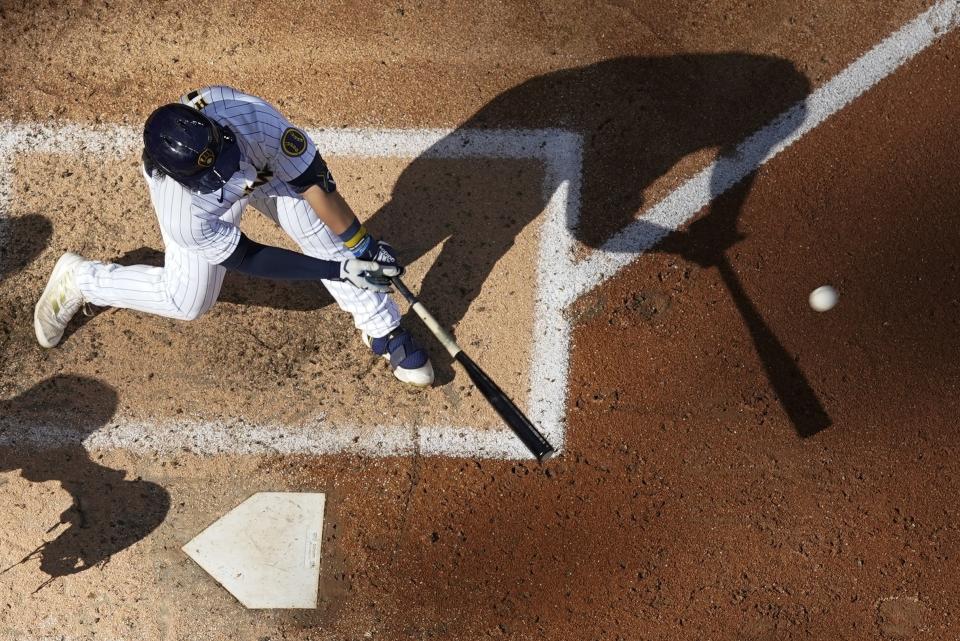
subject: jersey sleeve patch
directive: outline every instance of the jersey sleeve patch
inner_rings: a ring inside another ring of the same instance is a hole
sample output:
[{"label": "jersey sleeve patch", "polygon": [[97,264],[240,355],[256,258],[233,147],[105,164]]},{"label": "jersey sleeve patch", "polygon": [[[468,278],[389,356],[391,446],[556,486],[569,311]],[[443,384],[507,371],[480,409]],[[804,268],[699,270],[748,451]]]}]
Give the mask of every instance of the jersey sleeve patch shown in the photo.
[{"label": "jersey sleeve patch", "polygon": [[307,136],[301,131],[293,127],[285,129],[281,137],[281,148],[284,154],[289,157],[294,158],[301,156],[308,149]]}]

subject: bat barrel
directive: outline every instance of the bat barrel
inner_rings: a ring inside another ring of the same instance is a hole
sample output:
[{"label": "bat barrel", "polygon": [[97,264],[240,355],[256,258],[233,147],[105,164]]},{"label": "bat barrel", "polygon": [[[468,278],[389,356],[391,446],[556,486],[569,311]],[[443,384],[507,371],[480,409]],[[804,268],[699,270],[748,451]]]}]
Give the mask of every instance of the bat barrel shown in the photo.
[{"label": "bat barrel", "polygon": [[475,385],[505,422],[540,463],[548,459],[555,453],[554,448],[515,404],[501,389],[466,353],[461,351],[455,355],[455,359],[462,365]]},{"label": "bat barrel", "polygon": [[483,370],[460,348],[451,334],[443,328],[398,276],[391,279],[395,287],[410,304],[413,310],[430,330],[452,357],[462,365],[475,385],[504,421],[514,432],[540,463],[548,459],[555,453],[554,448],[515,404]]}]

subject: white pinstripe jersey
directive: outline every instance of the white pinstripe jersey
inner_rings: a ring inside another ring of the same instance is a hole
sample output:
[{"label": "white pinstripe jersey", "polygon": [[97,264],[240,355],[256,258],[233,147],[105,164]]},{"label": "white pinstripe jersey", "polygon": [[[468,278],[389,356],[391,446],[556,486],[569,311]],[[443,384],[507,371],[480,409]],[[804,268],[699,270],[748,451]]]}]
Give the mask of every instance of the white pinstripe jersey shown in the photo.
[{"label": "white pinstripe jersey", "polygon": [[167,239],[215,264],[221,263],[233,253],[240,239],[239,221],[243,211],[251,198],[292,193],[286,183],[302,175],[308,169],[317,151],[313,142],[302,130],[296,128],[278,111],[260,98],[248,95],[226,86],[210,86],[181,96],[180,102],[197,108],[217,123],[228,127],[236,135],[241,154],[240,169],[233,175],[221,191],[205,194],[193,193],[172,179],[163,177],[159,197],[155,203],[162,231]]}]

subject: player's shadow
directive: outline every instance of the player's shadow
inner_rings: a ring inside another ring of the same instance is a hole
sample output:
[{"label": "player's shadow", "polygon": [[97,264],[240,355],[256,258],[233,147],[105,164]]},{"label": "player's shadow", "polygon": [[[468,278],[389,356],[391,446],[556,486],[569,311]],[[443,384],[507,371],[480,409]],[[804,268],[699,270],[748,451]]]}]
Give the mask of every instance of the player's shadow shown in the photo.
[{"label": "player's shadow", "polygon": [[[523,167],[506,160],[442,161],[435,159],[471,129],[562,129],[583,136],[580,221],[572,230],[578,240],[589,247],[600,247],[631,223],[645,204],[644,191],[694,152],[716,150],[721,160],[710,181],[714,197],[742,178],[735,173],[739,164],[760,158],[798,126],[805,114],[801,102],[811,90],[809,81],[792,63],[776,57],[726,53],[647,58],[624,57],[535,77],[497,96],[465,121],[453,136],[443,140],[413,161],[398,178],[389,201],[367,222],[373,233],[393,241],[407,264],[443,246],[420,287],[421,298],[449,326],[460,321],[494,266],[513,245],[517,234],[543,210],[547,199],[560,185],[514,180]],[[737,223],[753,175],[715,202],[688,229],[672,234],[656,248],[718,270],[751,335],[769,379],[798,433],[807,437],[830,425],[829,417],[801,371],[747,295],[726,254],[743,236]],[[603,249],[636,254],[668,235],[669,230],[638,222],[629,236]],[[450,361],[438,350],[433,350],[440,383],[452,377]],[[737,145],[798,103],[799,107],[744,148]]]},{"label": "player's shadow", "polygon": [[[304,281],[282,281],[250,277],[232,270],[225,277],[218,301],[248,306],[266,307],[286,310],[307,311],[316,310],[334,302],[324,287],[317,283]],[[136,265],[164,266],[164,252],[148,247],[143,246],[115,258],[110,261],[123,265]]]},{"label": "player's shadow", "polygon": [[[116,391],[98,380],[80,376],[58,375],[41,382],[13,398],[0,400],[0,473],[20,469],[24,479],[34,482],[58,481],[72,499],[72,504],[46,532],[27,532],[38,541],[53,536],[19,559],[11,559],[9,550],[4,553],[2,573],[39,558],[40,569],[51,578],[43,585],[56,578],[76,573],[107,562],[115,554],[143,539],[163,521],[170,508],[170,497],[164,488],[139,478],[128,479],[125,471],[107,468],[92,460],[82,442],[88,435],[109,423],[116,410],[118,399]],[[12,518],[10,514],[2,514],[0,520]]]}]

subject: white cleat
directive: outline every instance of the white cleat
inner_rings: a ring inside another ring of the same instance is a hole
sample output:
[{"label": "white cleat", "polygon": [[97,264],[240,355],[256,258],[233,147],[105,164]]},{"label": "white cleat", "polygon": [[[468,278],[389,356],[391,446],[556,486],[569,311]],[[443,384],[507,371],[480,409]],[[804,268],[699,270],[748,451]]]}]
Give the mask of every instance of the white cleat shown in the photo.
[{"label": "white cleat", "polygon": [[[432,363],[428,360],[423,366],[416,368],[409,368],[397,367],[393,369],[394,376],[402,382],[419,387],[430,387],[434,381],[434,372],[432,367]],[[384,356],[389,360],[389,355]]]},{"label": "white cleat", "polygon": [[[402,382],[419,387],[429,387],[434,382],[434,373],[431,362],[423,349],[418,346],[404,329],[399,328],[383,339],[376,339],[378,344],[374,346],[374,340],[367,333],[362,333],[363,342],[375,352],[391,363],[391,367],[396,378]],[[392,354],[388,346],[393,346]]]},{"label": "white cleat", "polygon": [[46,287],[35,307],[34,324],[37,339],[41,346],[48,348],[55,347],[61,339],[68,323],[84,303],[83,297],[76,284],[73,269],[85,260],[80,256],[69,252],[62,255],[55,265]]}]

